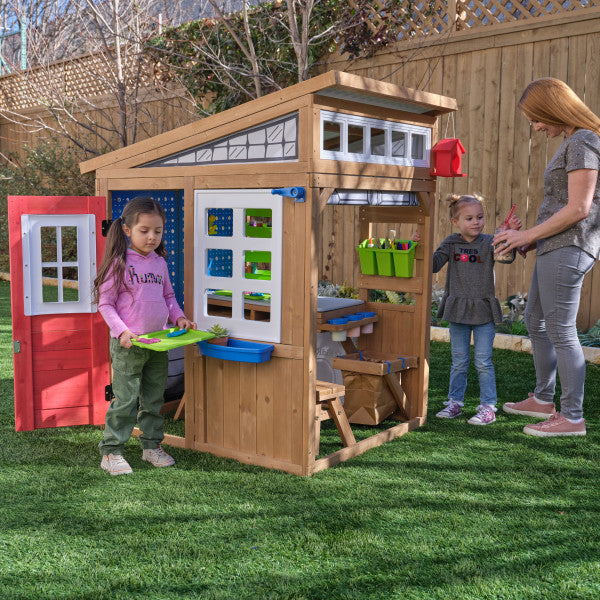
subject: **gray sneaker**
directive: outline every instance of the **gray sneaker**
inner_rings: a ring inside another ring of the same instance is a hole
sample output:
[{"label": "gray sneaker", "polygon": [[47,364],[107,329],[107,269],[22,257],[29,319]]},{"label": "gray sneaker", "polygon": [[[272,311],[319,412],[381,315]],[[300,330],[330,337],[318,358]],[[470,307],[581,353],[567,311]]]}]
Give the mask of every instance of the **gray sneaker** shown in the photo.
[{"label": "gray sneaker", "polygon": [[105,470],[113,476],[128,474],[132,474],[132,470],[129,464],[122,455],[112,454],[103,455],[101,463],[101,468]]},{"label": "gray sneaker", "polygon": [[446,407],[437,413],[435,416],[439,418],[452,419],[462,414],[462,410],[461,405],[451,399],[446,402]]},{"label": "gray sneaker", "polygon": [[158,448],[154,449],[143,449],[142,460],[150,462],[153,466],[158,467],[167,467],[175,465],[175,460],[159,446]]}]

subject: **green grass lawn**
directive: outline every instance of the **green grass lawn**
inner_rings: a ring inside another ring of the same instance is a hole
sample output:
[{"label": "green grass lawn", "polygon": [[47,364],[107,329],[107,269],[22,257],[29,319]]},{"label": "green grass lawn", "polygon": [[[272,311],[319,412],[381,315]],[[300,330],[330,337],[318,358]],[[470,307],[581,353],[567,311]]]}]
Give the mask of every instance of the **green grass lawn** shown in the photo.
[{"label": "green grass lawn", "polygon": [[[430,420],[426,426],[330,470],[306,479],[182,449],[171,449],[178,466],[158,470],[142,462],[138,442],[132,439],[125,450],[134,470],[133,476],[111,477],[99,468],[99,428],[83,427],[15,433],[8,283],[0,284],[0,599],[118,600],[243,599],[586,599],[600,598],[600,370],[589,366],[586,393],[587,438],[541,439],[520,434],[528,419],[499,413],[497,423],[483,428],[466,425],[466,417],[451,421],[434,419],[447,393],[450,357],[448,344],[431,344]],[[531,356],[498,350],[495,355],[500,402],[523,399],[533,387],[534,373]],[[338,443],[336,430],[326,421],[322,442],[334,449]],[[470,375],[469,408],[477,406],[476,375]]]}]

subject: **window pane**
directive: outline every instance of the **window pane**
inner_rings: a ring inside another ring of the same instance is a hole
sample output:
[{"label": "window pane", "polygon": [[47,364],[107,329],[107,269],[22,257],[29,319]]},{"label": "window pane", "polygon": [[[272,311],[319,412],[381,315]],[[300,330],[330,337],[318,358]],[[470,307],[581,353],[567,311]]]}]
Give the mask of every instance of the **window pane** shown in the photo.
[{"label": "window pane", "polygon": [[341,124],[328,121],[324,121],[323,126],[323,150],[338,152],[341,151]]},{"label": "window pane", "polygon": [[406,152],[405,133],[398,131],[392,131],[392,139],[391,152],[393,157],[406,157]]},{"label": "window pane", "polygon": [[62,260],[64,262],[77,262],[77,227],[73,226],[64,226],[60,228],[61,230]]},{"label": "window pane", "polygon": [[425,140],[425,136],[414,134],[412,135],[411,152],[411,158],[416,159],[423,159],[424,157]]},{"label": "window pane", "polygon": [[68,302],[75,302],[79,301],[78,278],[78,271],[77,267],[63,267],[62,271],[63,281],[63,301]]},{"label": "window pane", "polygon": [[233,234],[233,209],[225,209],[211,208],[207,210],[207,225],[208,229],[207,233],[209,236],[226,237],[231,237]]},{"label": "window pane", "polygon": [[244,255],[245,267],[245,279],[271,280],[271,253],[267,251],[245,251]]},{"label": "window pane", "polygon": [[57,262],[57,227],[40,227],[41,247],[41,258],[42,262]]},{"label": "window pane", "polygon": [[385,156],[385,130],[375,128],[371,128],[370,132],[371,150],[371,154],[375,156]]},{"label": "window pane", "polygon": [[232,318],[232,299],[231,301],[232,294],[231,290],[225,290],[205,289],[206,301],[207,315],[212,316],[217,316],[221,318]]},{"label": "window pane", "polygon": [[270,322],[270,303],[271,295],[268,293],[255,292],[251,291],[246,291],[244,294],[244,318],[247,320]]},{"label": "window pane", "polygon": [[206,258],[206,273],[211,276],[218,277],[232,277],[232,273],[233,251],[229,249],[207,249]]},{"label": "window pane", "polygon": [[48,280],[42,282],[42,289],[43,287],[42,298],[42,302],[58,302],[58,289],[57,285],[58,281],[58,269],[55,267],[44,267],[42,270],[42,278],[48,278]]},{"label": "window pane", "polygon": [[348,153],[365,154],[365,131],[364,127],[360,126],[352,125],[348,125]]},{"label": "window pane", "polygon": [[247,209],[245,212],[245,233],[246,237],[259,238],[272,238],[272,213],[271,209]]}]

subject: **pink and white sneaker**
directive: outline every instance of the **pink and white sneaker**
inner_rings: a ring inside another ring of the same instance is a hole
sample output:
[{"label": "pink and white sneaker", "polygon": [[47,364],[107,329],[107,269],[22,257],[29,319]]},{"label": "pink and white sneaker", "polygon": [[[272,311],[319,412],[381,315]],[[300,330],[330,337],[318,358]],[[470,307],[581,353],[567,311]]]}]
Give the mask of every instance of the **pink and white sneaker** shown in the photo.
[{"label": "pink and white sneaker", "polygon": [[487,425],[492,423],[496,421],[495,415],[495,411],[493,407],[489,405],[482,404],[477,407],[477,413],[466,422],[472,425]]},{"label": "pink and white sneaker", "polygon": [[585,436],[587,431],[584,418],[578,423],[574,423],[563,417],[560,413],[556,412],[547,420],[534,424],[525,426],[523,430],[524,434],[541,437],[576,436]]},{"label": "pink and white sneaker", "polygon": [[534,393],[529,393],[528,399],[514,403],[510,402],[503,404],[503,411],[508,413],[529,416],[544,419],[548,419],[556,412],[554,403],[548,402],[541,402],[535,398]]}]

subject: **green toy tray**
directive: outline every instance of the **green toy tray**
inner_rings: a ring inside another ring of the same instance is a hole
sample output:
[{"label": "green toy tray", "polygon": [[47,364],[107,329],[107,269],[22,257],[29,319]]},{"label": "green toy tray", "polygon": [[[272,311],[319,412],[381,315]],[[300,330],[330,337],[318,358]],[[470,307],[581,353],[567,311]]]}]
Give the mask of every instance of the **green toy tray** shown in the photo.
[{"label": "green toy tray", "polygon": [[197,330],[189,330],[185,333],[175,337],[168,337],[168,333],[179,330],[176,327],[168,329],[149,333],[138,336],[146,339],[157,338],[161,341],[152,343],[144,343],[136,340],[132,340],[132,344],[136,346],[156,351],[167,351],[179,347],[206,340],[216,337],[214,335],[205,331]]}]

